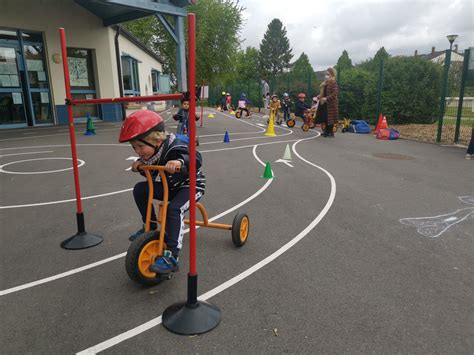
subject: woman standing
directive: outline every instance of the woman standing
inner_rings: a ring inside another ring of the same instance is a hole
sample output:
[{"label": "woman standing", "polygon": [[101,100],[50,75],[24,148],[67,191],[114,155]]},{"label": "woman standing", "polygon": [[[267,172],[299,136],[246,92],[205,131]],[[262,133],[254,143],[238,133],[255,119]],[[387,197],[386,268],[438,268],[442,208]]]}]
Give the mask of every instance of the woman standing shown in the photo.
[{"label": "woman standing", "polygon": [[333,128],[338,119],[338,86],[336,80],[336,70],[333,68],[328,68],[326,74],[325,79],[325,96],[321,100],[321,104],[326,104],[327,108],[327,123],[326,128],[324,134],[325,137],[334,137],[334,133]]}]

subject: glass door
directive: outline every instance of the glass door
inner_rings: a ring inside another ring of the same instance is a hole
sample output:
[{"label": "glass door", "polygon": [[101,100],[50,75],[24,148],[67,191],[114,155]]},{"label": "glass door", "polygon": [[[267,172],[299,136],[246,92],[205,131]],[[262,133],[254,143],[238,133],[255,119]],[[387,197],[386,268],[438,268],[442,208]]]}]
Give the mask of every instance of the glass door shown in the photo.
[{"label": "glass door", "polygon": [[[0,42],[0,127],[8,125],[25,126],[27,124],[23,92],[20,77],[19,62],[17,56],[19,48],[12,42],[10,43],[6,40]],[[6,32],[12,32],[12,35],[16,37],[16,31],[0,31],[0,40],[4,37],[10,35]]]},{"label": "glass door", "polygon": [[45,52],[41,33],[21,31],[23,51],[23,53],[26,65],[27,75],[27,84],[29,88],[29,92],[31,99],[32,109],[34,124],[53,123],[52,104],[50,94],[47,70],[47,67],[45,61]]}]

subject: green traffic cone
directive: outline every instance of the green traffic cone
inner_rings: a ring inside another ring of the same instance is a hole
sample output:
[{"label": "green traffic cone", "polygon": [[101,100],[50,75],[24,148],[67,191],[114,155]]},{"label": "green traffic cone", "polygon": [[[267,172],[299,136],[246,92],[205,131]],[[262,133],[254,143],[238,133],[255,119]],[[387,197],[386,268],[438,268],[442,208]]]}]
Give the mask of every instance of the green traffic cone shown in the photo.
[{"label": "green traffic cone", "polygon": [[87,113],[87,123],[85,135],[94,135],[96,134],[94,125],[89,113]]},{"label": "green traffic cone", "polygon": [[265,170],[263,176],[263,178],[268,179],[270,179],[274,177],[273,174],[269,161],[266,162]]}]

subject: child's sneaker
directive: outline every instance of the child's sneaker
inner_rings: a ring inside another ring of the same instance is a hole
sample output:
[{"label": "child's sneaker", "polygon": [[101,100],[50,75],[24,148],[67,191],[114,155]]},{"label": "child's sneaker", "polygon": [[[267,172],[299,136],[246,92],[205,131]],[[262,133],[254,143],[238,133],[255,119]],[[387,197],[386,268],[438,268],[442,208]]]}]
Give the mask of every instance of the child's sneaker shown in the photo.
[{"label": "child's sneaker", "polygon": [[158,274],[170,274],[168,273],[179,271],[179,260],[172,255],[171,251],[165,249],[162,256],[157,259],[154,264],[149,267],[149,271],[154,272]]}]

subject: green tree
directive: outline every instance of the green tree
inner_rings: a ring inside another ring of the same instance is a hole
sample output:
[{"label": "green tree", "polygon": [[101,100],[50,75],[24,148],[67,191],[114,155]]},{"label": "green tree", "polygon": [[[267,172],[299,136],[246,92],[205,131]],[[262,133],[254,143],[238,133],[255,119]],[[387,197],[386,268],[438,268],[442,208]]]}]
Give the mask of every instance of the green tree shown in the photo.
[{"label": "green tree", "polygon": [[268,26],[261,43],[260,44],[260,58],[259,56],[261,74],[263,78],[269,81],[271,77],[283,72],[283,69],[288,68],[291,60],[293,56],[287,36],[287,32],[281,21],[278,19],[273,19]]},{"label": "green tree", "polygon": [[389,58],[390,56],[386,51],[384,47],[382,46],[376,53],[374,57],[365,61],[358,65],[361,67],[367,70],[376,71],[378,72],[380,66],[380,62]]},{"label": "green tree", "polygon": [[[204,80],[208,83],[213,83],[219,81],[222,73],[227,72],[232,65],[233,56],[239,45],[238,34],[242,25],[242,13],[244,9],[237,1],[229,0],[199,0],[196,5],[188,6],[188,11],[196,13],[196,78],[197,82]],[[176,45],[174,41],[158,20],[153,16],[145,18],[125,23],[124,27],[130,31],[159,55],[163,58],[165,72],[176,75]],[[174,23],[172,17],[164,17],[172,24]]]},{"label": "green tree", "polygon": [[290,77],[292,81],[292,85],[290,89],[290,94],[295,95],[299,92],[305,92],[308,96],[315,95],[319,94],[319,84],[316,78],[312,65],[310,64],[309,57],[303,52],[300,56],[292,65],[292,69],[290,73]]},{"label": "green tree", "polygon": [[255,81],[259,80],[259,53],[258,49],[249,46],[243,51],[239,51],[239,55],[237,59],[236,72],[237,75],[240,80],[249,81]]},{"label": "green tree", "polygon": [[384,85],[382,95],[382,111],[393,123],[431,123],[435,122],[438,116],[439,108],[439,97],[441,78],[441,69],[438,65],[420,58],[410,57],[396,57],[387,59],[384,65]]},{"label": "green tree", "polygon": [[344,70],[352,68],[352,63],[351,59],[350,59],[347,51],[345,50],[343,50],[343,51],[337,62],[336,68],[338,72],[340,72]]},{"label": "green tree", "polygon": [[376,73],[360,68],[355,67],[355,68],[346,69],[339,82],[339,109],[341,118],[362,119],[372,122],[374,120],[373,116],[376,109],[376,93],[377,77]]}]

